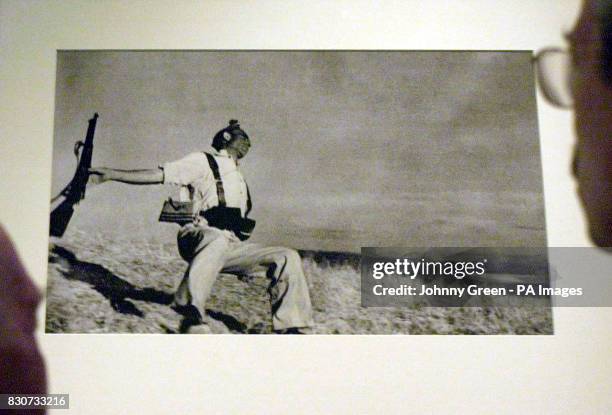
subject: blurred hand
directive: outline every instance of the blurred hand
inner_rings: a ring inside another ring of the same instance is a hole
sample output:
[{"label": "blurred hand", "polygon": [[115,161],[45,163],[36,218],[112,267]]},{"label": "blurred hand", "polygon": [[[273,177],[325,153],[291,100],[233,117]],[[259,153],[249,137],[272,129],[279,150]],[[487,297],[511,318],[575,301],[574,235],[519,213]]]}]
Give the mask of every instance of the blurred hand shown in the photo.
[{"label": "blurred hand", "polygon": [[[42,394],[46,393],[46,375],[44,361],[36,343],[34,332],[36,325],[36,311],[41,299],[39,291],[24,269],[8,236],[0,225],[0,393]],[[24,413],[17,410],[10,412],[15,414]]]},{"label": "blurred hand", "polygon": [[90,174],[88,184],[94,185],[103,183],[112,179],[112,170],[108,168],[100,167],[95,167],[88,170],[89,176]]}]

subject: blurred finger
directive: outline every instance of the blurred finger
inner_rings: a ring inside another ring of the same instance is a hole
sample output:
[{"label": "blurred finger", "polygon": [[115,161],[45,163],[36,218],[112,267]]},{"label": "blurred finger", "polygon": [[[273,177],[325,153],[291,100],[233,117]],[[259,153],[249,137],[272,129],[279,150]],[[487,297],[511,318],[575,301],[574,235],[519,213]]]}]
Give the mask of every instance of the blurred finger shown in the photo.
[{"label": "blurred finger", "polygon": [[104,182],[103,176],[99,174],[90,174],[89,179],[87,183],[87,186],[94,186],[100,184]]}]

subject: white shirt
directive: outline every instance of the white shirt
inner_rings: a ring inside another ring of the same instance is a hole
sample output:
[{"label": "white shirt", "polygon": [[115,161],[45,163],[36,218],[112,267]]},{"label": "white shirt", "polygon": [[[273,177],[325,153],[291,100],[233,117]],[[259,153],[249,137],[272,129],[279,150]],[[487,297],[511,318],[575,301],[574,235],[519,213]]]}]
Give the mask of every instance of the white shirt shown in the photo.
[{"label": "white shirt", "polygon": [[[213,173],[204,152],[194,152],[178,160],[166,163],[161,167],[164,172],[164,184],[171,184],[183,186],[188,190],[190,200],[194,203],[194,211],[206,210],[218,205],[217,188]],[[223,185],[226,203],[228,207],[239,207],[244,217],[247,207],[247,190],[246,183],[234,159],[228,155],[226,150],[217,151],[213,149],[208,151],[216,160]]]}]

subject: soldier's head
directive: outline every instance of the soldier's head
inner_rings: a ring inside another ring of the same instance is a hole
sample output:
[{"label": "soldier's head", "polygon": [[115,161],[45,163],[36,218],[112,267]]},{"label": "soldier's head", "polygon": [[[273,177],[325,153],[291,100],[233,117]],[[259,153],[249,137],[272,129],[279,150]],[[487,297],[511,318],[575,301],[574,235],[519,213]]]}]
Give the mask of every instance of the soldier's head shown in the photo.
[{"label": "soldier's head", "polygon": [[250,148],[250,139],[244,130],[240,128],[240,126],[237,120],[232,119],[229,122],[228,126],[217,132],[214,137],[212,143],[212,147],[219,151],[225,149],[229,155],[237,159],[243,158],[248,152]]},{"label": "soldier's head", "polygon": [[579,19],[569,38],[572,63],[571,92],[575,114],[575,125],[578,138],[573,169],[579,185],[579,193],[587,215],[590,233],[595,243],[601,246],[612,246],[612,0],[585,0]]}]

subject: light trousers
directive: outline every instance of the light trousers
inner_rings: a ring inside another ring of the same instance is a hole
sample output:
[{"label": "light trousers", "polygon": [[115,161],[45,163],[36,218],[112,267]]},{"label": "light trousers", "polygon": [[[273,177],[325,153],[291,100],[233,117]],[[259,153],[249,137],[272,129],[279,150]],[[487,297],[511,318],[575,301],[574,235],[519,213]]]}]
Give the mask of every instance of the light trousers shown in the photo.
[{"label": "light trousers", "polygon": [[183,226],[177,235],[179,254],[190,264],[175,294],[175,302],[180,305],[194,305],[203,317],[205,313],[205,305],[217,277],[221,272],[239,275],[258,275],[263,270],[270,281],[268,291],[270,298],[273,329],[278,330],[296,327],[296,328],[313,326],[311,303],[308,288],[302,267],[300,255],[294,250],[282,247],[268,247],[252,243],[240,241],[233,233],[203,224],[194,223]]}]

